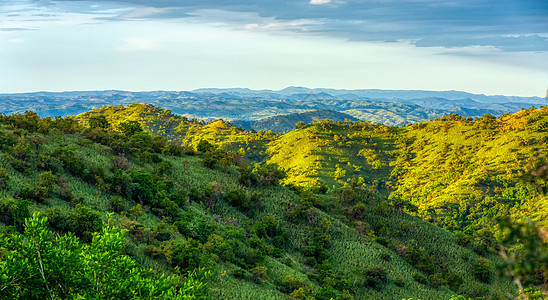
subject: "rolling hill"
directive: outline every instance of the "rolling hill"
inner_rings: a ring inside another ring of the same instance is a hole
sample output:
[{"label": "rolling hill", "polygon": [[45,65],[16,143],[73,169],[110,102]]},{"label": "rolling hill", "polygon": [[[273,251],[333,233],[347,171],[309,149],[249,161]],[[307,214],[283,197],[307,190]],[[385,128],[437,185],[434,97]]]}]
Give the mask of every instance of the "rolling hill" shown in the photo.
[{"label": "rolling hill", "polygon": [[[79,117],[83,125],[70,118],[42,119],[32,113],[0,117],[1,145],[0,168],[2,188],[0,192],[0,232],[17,241],[24,226],[23,219],[35,211],[47,217],[48,227],[62,236],[72,231],[82,243],[90,242],[93,232],[104,226],[125,229],[124,251],[142,268],[169,275],[206,268],[209,272],[206,290],[201,289],[202,295],[217,299],[287,299],[313,296],[317,299],[401,299],[405,298],[450,299],[459,295],[497,299],[518,293],[511,280],[495,275],[494,265],[503,262],[494,250],[480,251],[473,246],[464,244],[451,232],[409,215],[396,206],[391,205],[386,197],[365,186],[336,187],[329,191],[279,185],[284,176],[273,165],[246,163],[233,154],[204,141],[217,141],[229,148],[232,137],[224,136],[229,129],[222,122],[202,123],[183,120],[178,124],[189,130],[173,133],[182,135],[180,141],[194,141],[193,133],[203,133],[195,148],[169,143],[165,139],[142,131],[142,122],[149,130],[156,127],[146,122],[167,124],[169,113],[156,108],[134,105],[129,107],[105,108]],[[6,297],[21,295],[28,288],[22,280],[18,289],[10,284],[0,291]],[[55,283],[51,266],[56,260],[48,255],[42,272],[45,282]],[[328,131],[347,126],[326,121],[305,126],[296,133],[325,126]],[[2,250],[5,255],[32,255],[4,243]],[[72,292],[57,284],[54,289],[70,294],[82,287],[79,282],[69,282]],[[52,292],[42,284],[32,288],[33,293]],[[150,114],[165,113],[163,118],[142,118],[144,113]],[[0,273],[17,272],[3,262]],[[29,265],[35,273],[40,278],[39,265]],[[371,134],[367,142],[377,142],[377,135]],[[380,157],[383,175],[388,170]],[[171,283],[176,288],[181,288],[176,281]],[[384,126],[376,125],[379,134]],[[103,119],[100,112],[110,117]]]}]

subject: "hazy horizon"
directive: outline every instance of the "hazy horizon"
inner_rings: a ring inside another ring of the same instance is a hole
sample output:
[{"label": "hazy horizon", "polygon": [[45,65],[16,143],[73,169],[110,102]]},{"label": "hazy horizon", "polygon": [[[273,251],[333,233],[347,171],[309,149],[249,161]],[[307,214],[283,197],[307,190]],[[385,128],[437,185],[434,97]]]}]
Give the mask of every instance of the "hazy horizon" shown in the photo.
[{"label": "hazy horizon", "polygon": [[378,89],[374,88],[360,89],[347,89],[341,88],[319,87],[291,86],[287,86],[280,89],[253,89],[245,87],[201,87],[189,90],[165,90],[161,89],[151,90],[137,90],[111,89],[83,90],[40,90],[21,92],[0,92],[0,95],[19,94],[50,93],[68,93],[91,92],[102,92],[115,91],[135,93],[160,92],[197,92],[201,90],[248,90],[254,92],[279,92],[291,88],[301,88],[308,89],[313,94],[315,90],[332,90],[353,92],[354,91],[371,91],[394,92],[416,92],[439,93],[449,93],[453,92],[458,93],[464,93],[473,95],[490,96],[518,97],[521,98],[530,98],[534,97],[539,98],[546,98],[546,96],[524,96],[505,94],[495,94],[477,93],[461,90],[431,90],[409,89]]}]

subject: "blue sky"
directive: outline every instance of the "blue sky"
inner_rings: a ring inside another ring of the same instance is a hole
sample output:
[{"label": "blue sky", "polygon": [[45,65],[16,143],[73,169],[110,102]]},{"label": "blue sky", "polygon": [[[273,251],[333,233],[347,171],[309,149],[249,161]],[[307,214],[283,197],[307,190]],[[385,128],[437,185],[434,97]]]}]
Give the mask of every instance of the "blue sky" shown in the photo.
[{"label": "blue sky", "polygon": [[449,90],[460,90],[477,93],[529,96],[544,96],[548,87],[548,1],[540,0],[505,1],[477,0],[473,1],[415,0],[322,0],[262,1],[222,0],[210,1],[160,0],[82,1],[13,0],[0,2],[0,92],[11,92],[118,89],[133,90],[189,90],[206,87],[246,87],[256,89],[279,89],[292,85],[308,87]]}]

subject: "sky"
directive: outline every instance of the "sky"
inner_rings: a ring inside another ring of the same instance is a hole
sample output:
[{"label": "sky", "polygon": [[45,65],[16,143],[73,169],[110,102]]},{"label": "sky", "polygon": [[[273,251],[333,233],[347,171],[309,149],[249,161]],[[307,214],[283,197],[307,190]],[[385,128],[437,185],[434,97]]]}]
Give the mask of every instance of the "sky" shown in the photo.
[{"label": "sky", "polygon": [[115,89],[136,91],[242,87],[254,89],[282,89],[288,86],[303,86],[312,88],[456,90],[490,95],[545,96],[548,89],[548,0],[256,0],[252,1],[238,0],[143,0],[97,1],[0,0],[0,93],[44,91],[99,90]]}]

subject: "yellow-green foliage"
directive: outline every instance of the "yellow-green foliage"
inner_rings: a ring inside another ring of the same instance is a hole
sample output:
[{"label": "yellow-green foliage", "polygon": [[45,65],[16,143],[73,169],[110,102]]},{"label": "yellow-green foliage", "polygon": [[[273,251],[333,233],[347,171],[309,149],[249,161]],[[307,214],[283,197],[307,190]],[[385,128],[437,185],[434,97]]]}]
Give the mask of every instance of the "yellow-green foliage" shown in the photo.
[{"label": "yellow-green foliage", "polygon": [[387,154],[381,150],[391,148],[392,141],[390,132],[391,128],[367,123],[342,123],[325,120],[308,125],[303,128],[294,130],[283,135],[268,146],[269,163],[276,163],[286,171],[288,176],[284,182],[311,186],[325,184],[329,187],[344,185],[349,179],[353,178],[357,181],[362,178],[360,185],[378,178],[386,177],[389,173],[389,163]]},{"label": "yellow-green foliage", "polygon": [[[491,287],[478,281],[470,273],[478,256],[471,248],[458,245],[454,234],[391,207],[383,196],[359,187],[321,195],[273,184],[247,187],[240,184],[241,169],[233,165],[212,168],[204,166],[204,158],[195,153],[173,155],[161,149],[144,157],[140,144],[132,145],[131,138],[111,133],[109,144],[93,143],[91,132],[78,130],[71,134],[60,135],[58,129],[43,133],[31,133],[1,125],[2,143],[0,150],[0,168],[6,169],[8,189],[0,193],[1,200],[19,195],[26,185],[36,185],[41,173],[48,169],[58,178],[54,190],[39,201],[32,200],[29,209],[52,217],[50,225],[61,232],[71,230],[72,214],[83,205],[104,217],[114,211],[113,224],[127,230],[126,249],[139,265],[152,269],[159,273],[176,274],[177,270],[207,267],[213,275],[209,284],[209,297],[216,299],[289,299],[291,291],[281,292],[286,276],[298,278],[304,288],[297,294],[309,296],[336,287],[337,294],[350,293],[357,299],[391,299],[395,296],[428,299],[447,299],[458,294],[472,296],[517,294],[516,289],[509,280],[497,277]],[[338,166],[348,176],[362,174],[371,180],[378,176],[386,178],[390,175],[389,156],[378,149],[393,149],[397,134],[395,128],[366,124],[340,124],[321,122],[287,134],[287,143],[298,140],[293,152],[308,149],[330,168],[319,179],[337,186],[345,182],[328,181]],[[456,287],[436,287],[432,284],[440,281],[417,282],[415,275],[440,277],[446,271],[455,272],[464,283]],[[406,258],[405,247],[419,249],[435,266],[435,270],[425,273],[424,268]],[[201,139],[213,139],[229,129],[222,122],[213,122],[189,135],[202,134]],[[367,269],[381,267],[386,277],[382,286],[369,287],[363,278]],[[237,189],[243,189],[253,203],[243,208],[233,205],[226,195]],[[16,159],[11,158],[21,148],[15,143],[23,139],[34,143],[29,152]],[[495,263],[501,262],[497,255],[488,252],[483,255]],[[116,153],[120,143],[130,148],[126,154]],[[16,169],[13,164],[18,162],[29,163],[29,168]],[[274,137],[267,133],[256,133],[266,139]],[[2,232],[16,229],[0,225]],[[380,169],[366,159],[380,162]],[[300,153],[295,159],[309,159]],[[283,146],[277,140],[271,147]],[[40,158],[41,153],[49,155],[48,159]],[[64,197],[67,188],[71,195]],[[362,170],[354,170],[361,163]]]},{"label": "yellow-green foliage", "polygon": [[472,121],[444,119],[423,123],[413,124],[402,129],[400,135],[405,137],[407,142],[402,141],[399,146],[401,156],[393,162],[392,176],[399,183],[391,196],[406,199],[416,204],[423,212],[428,208],[435,208],[442,212],[442,208],[452,203],[463,205],[488,201],[487,205],[492,206],[496,203],[509,206],[508,210],[491,211],[492,215],[484,215],[487,222],[499,213],[511,212],[525,215],[547,226],[548,210],[546,198],[540,197],[536,187],[521,180],[524,175],[532,172],[535,162],[548,148],[548,108],[530,109],[496,119],[484,118]]},{"label": "yellow-green foliage", "polygon": [[78,115],[76,118],[81,125],[87,126],[90,117],[102,115],[106,117],[110,124],[112,129],[116,129],[119,124],[126,121],[138,121],[142,126],[145,131],[165,137],[168,141],[172,141],[195,149],[200,140],[206,140],[225,150],[236,151],[248,157],[255,159],[263,159],[265,156],[265,145],[277,137],[271,132],[267,132],[261,131],[257,132],[241,130],[222,120],[207,122],[194,119],[190,120],[185,117],[172,114],[170,110],[165,110],[151,105],[143,104],[132,104],[125,106],[107,106]]}]

